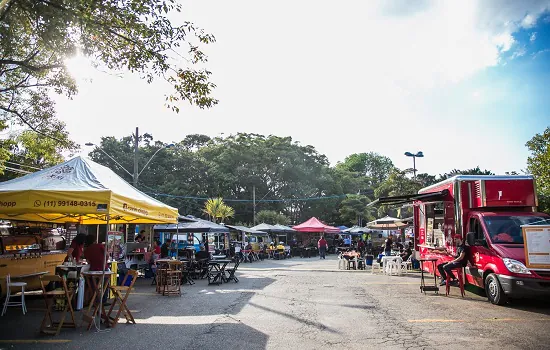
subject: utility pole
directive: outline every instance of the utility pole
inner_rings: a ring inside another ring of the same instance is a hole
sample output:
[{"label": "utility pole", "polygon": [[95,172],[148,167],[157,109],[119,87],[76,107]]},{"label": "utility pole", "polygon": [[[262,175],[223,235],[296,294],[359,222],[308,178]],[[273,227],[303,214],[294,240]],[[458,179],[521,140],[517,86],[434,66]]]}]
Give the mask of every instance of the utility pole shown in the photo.
[{"label": "utility pole", "polygon": [[256,200],[255,185],[253,185],[253,226],[257,225],[256,224]]},{"label": "utility pole", "polygon": [[139,177],[138,168],[138,160],[139,136],[139,132],[138,127],[136,127],[134,147],[134,165],[133,180],[133,184],[135,188],[137,188],[138,182],[138,175]]}]

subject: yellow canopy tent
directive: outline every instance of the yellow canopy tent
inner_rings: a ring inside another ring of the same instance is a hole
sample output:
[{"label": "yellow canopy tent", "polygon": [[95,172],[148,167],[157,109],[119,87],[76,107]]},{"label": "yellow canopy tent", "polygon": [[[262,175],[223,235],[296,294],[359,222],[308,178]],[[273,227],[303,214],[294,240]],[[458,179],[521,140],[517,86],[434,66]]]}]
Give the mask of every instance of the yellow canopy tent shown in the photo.
[{"label": "yellow canopy tent", "polygon": [[15,179],[0,183],[0,219],[62,223],[75,222],[82,224],[129,223],[177,223],[178,211],[171,207],[141,192],[129,184],[108,168],[94,162],[87,158],[79,156],[56,166]]}]

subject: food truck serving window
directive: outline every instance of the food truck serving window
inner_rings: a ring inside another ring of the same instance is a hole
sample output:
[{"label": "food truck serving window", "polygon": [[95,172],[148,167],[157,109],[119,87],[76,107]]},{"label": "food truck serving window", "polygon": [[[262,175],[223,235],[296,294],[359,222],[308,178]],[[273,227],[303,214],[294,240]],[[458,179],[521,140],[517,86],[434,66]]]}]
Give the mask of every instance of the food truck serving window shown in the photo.
[{"label": "food truck serving window", "polygon": [[419,215],[424,216],[424,220],[421,220],[421,222],[424,226],[426,235],[424,244],[428,246],[437,247],[445,247],[445,204],[442,202],[433,202],[431,203],[426,203],[424,206],[424,212]]}]

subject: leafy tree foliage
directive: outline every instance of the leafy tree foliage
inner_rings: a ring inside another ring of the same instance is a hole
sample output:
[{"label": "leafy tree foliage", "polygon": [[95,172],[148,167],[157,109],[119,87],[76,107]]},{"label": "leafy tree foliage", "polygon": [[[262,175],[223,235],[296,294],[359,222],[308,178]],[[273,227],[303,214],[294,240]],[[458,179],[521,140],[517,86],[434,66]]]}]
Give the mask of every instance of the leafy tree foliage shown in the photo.
[{"label": "leafy tree foliage", "polygon": [[339,212],[342,220],[345,224],[358,225],[363,226],[369,221],[376,219],[374,215],[376,213],[374,209],[366,206],[372,201],[368,197],[361,195],[350,195],[341,202]]},{"label": "leafy tree foliage", "polygon": [[344,162],[337,164],[337,167],[352,172],[356,172],[362,174],[370,180],[370,184],[375,187],[386,179],[395,167],[389,158],[374,152],[365,153],[353,154],[345,158]]},{"label": "leafy tree foliage", "polygon": [[[208,59],[201,47],[215,41],[214,37],[187,21],[176,25],[169,19],[181,12],[181,6],[174,0],[5,0],[0,3],[0,131],[11,124],[22,130],[29,130],[55,141],[66,150],[74,150],[76,145],[70,141],[64,123],[57,120],[53,101],[50,97],[51,91],[71,97],[77,93],[77,87],[65,64],[65,60],[79,52],[90,58],[95,66],[101,66],[111,70],[126,70],[137,73],[149,83],[157,78],[165,79],[174,89],[166,98],[168,108],[178,111],[177,101],[187,101],[202,108],[213,107],[218,101],[210,95],[215,85],[209,81],[211,73],[202,67]],[[2,143],[3,150],[0,154],[0,163],[6,159],[5,147],[12,146]],[[18,149],[26,146],[16,141]]]},{"label": "leafy tree foliage", "polygon": [[281,213],[274,210],[263,210],[259,212],[258,212],[256,216],[256,222],[259,223],[265,223],[273,225],[277,224],[286,225],[290,224],[290,222],[289,218],[285,215]]},{"label": "leafy tree foliage", "polygon": [[218,197],[219,198],[210,198],[205,202],[203,212],[208,215],[210,219],[216,222],[219,220],[219,222],[224,222],[224,220],[235,215],[234,209],[228,205],[224,203],[223,199]]},{"label": "leafy tree foliage", "polygon": [[528,166],[527,167],[528,171],[535,176],[539,198],[539,208],[541,211],[550,212],[550,126],[541,134],[537,134],[525,144],[531,153],[527,161]]}]

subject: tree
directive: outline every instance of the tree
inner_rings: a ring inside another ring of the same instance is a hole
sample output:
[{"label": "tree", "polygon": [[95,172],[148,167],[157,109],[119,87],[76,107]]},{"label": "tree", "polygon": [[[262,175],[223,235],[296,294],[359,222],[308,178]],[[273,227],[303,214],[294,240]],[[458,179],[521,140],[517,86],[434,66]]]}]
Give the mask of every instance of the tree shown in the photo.
[{"label": "tree", "polygon": [[454,169],[449,172],[450,173],[440,174],[439,177],[438,181],[441,181],[454,176],[459,175],[496,175],[491,171],[486,169],[482,171],[478,165],[476,168],[468,169],[464,170]]},{"label": "tree", "polygon": [[370,182],[373,187],[377,186],[388,177],[391,172],[395,167],[389,158],[374,152],[365,153],[353,154],[345,158],[344,163],[338,163],[336,167],[353,172],[357,172],[365,176],[370,179]]},{"label": "tree", "polygon": [[219,218],[221,223],[226,219],[235,215],[234,209],[224,203],[223,199],[218,197],[219,198],[211,198],[206,201],[204,207],[203,212],[207,214],[211,220],[215,221]]},{"label": "tree", "polygon": [[[71,147],[64,124],[55,118],[54,104],[49,95],[51,91],[71,97],[77,92],[77,88],[64,63],[65,59],[79,52],[90,58],[95,66],[103,66],[110,70],[126,70],[137,73],[149,83],[158,77],[170,83],[174,91],[166,97],[167,106],[178,112],[177,101],[187,101],[202,108],[210,108],[219,102],[210,95],[215,85],[208,80],[211,74],[207,69],[197,68],[208,60],[200,46],[213,42],[215,38],[190,22],[174,25],[169,18],[174,18],[182,9],[174,0],[2,0],[0,4],[0,121],[12,123]],[[186,67],[176,64],[184,59],[188,63]]]},{"label": "tree", "polygon": [[273,210],[261,210],[263,211],[259,211],[256,215],[256,222],[261,223],[265,223],[273,225],[277,224],[286,225],[290,224],[290,221],[288,217],[283,214]]},{"label": "tree", "polygon": [[537,134],[525,144],[531,153],[527,160],[527,168],[530,173],[533,174],[536,180],[539,200],[539,209],[546,212],[550,211],[550,127],[547,127],[545,131],[541,134]]},{"label": "tree", "polygon": [[372,201],[368,197],[360,195],[351,195],[341,202],[339,211],[341,220],[347,224],[358,225],[363,226],[366,222],[371,221],[375,219],[373,209],[366,206]]},{"label": "tree", "polygon": [[[381,183],[379,187],[375,191],[376,198],[381,197],[394,196],[414,194],[418,192],[422,187],[421,183],[406,176],[411,172],[394,169],[385,181]],[[399,210],[384,205],[379,207],[378,214],[380,216],[387,215],[396,216],[403,213]],[[407,215],[411,213],[410,208],[406,210]]]}]

